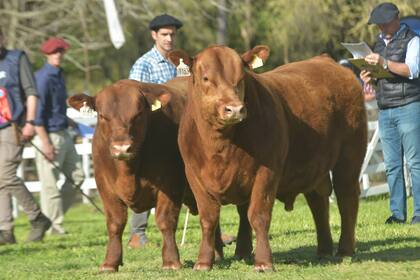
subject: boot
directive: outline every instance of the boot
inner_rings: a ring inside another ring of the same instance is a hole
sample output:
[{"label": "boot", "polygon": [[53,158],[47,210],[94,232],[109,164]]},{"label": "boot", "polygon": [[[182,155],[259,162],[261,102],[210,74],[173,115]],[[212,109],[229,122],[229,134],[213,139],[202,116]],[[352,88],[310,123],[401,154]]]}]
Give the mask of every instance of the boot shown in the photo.
[{"label": "boot", "polygon": [[14,235],[13,230],[0,230],[0,245],[13,244],[17,243]]},{"label": "boot", "polygon": [[40,241],[42,240],[44,236],[46,231],[51,227],[51,221],[41,212],[34,221],[30,221],[32,228],[28,236],[28,237],[27,241],[31,242],[35,242]]}]

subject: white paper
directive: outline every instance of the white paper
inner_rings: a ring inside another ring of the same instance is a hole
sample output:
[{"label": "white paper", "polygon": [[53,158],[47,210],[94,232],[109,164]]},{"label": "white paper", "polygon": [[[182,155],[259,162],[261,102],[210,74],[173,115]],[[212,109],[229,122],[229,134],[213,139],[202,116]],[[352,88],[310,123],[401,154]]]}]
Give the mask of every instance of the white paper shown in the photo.
[{"label": "white paper", "polygon": [[104,5],[107,19],[108,29],[111,39],[111,41],[116,49],[119,49],[125,43],[125,39],[120,22],[118,16],[115,5],[114,0],[103,0]]},{"label": "white paper", "polygon": [[353,58],[357,59],[359,58],[363,58],[372,53],[372,51],[368,45],[364,42],[359,42],[361,43],[341,43],[346,49],[352,53],[353,57]]}]

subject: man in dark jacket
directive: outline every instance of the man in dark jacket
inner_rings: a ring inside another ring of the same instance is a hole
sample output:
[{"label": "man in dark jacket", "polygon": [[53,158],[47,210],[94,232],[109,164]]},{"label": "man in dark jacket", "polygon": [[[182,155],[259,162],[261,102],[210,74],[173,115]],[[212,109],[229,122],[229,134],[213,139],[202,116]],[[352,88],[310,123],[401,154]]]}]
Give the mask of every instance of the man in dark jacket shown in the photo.
[{"label": "man in dark jacket", "polygon": [[29,61],[24,52],[17,50],[7,50],[4,45],[3,35],[0,29],[0,245],[16,243],[13,228],[13,220],[11,202],[11,196],[15,197],[29,218],[32,228],[28,237],[28,241],[39,241],[43,239],[45,231],[51,226],[50,220],[43,215],[39,207],[36,203],[33,197],[24,184],[21,178],[17,177],[17,169],[22,160],[23,142],[31,139],[34,134],[34,130],[33,121],[35,117],[35,113],[37,98],[37,93]]},{"label": "man in dark jacket", "polygon": [[382,143],[386,172],[390,193],[390,208],[392,215],[386,220],[386,224],[399,223],[404,223],[407,218],[406,190],[404,179],[404,156],[407,161],[411,177],[413,194],[413,213],[411,224],[420,224],[420,89],[419,68],[420,60],[419,37],[406,25],[400,23],[398,7],[391,3],[381,3],[372,10],[368,24],[376,24],[381,32],[377,39],[373,52],[364,59],[369,63],[381,65],[385,69],[390,71],[395,77],[374,81],[368,71],[362,71],[360,76],[365,84],[377,82],[377,91],[365,90],[365,100],[376,98],[379,109],[379,125],[380,139]]}]

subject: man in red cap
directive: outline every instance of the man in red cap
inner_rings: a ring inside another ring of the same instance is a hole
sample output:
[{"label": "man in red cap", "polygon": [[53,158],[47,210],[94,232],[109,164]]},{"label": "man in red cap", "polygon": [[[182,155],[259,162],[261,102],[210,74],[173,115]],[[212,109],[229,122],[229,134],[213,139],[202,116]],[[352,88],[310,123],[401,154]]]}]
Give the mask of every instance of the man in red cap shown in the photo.
[{"label": "man in red cap", "polygon": [[[67,107],[66,103],[67,93],[61,65],[62,59],[65,52],[70,46],[66,41],[60,38],[50,38],[42,44],[40,49],[45,55],[47,60],[43,67],[35,73],[39,98],[39,103],[34,122],[37,135],[35,140],[36,145],[41,148],[43,154],[36,152],[36,163],[39,178],[42,184],[41,193],[41,207],[43,211],[52,222],[51,234],[66,234],[63,225],[64,215],[70,207],[72,203],[76,192],[73,187],[73,183],[78,186],[82,185],[84,178],[81,159],[77,153],[74,144],[73,139],[67,130],[69,123],[66,113]],[[57,182],[59,178],[60,171],[66,174],[66,180],[60,189],[57,188]],[[59,172],[50,162],[51,161],[60,168]],[[67,178],[71,178],[71,183]]]},{"label": "man in red cap", "polygon": [[35,116],[36,105],[37,101],[37,93],[30,63],[25,53],[19,50],[9,50],[5,48],[3,34],[0,28],[0,245],[17,243],[14,234],[12,210],[11,205],[11,196],[15,197],[22,208],[27,215],[32,227],[28,237],[28,241],[39,241],[43,239],[45,231],[50,227],[51,223],[46,216],[43,215],[39,207],[21,179],[17,175],[17,169],[22,160],[22,155],[24,144],[22,140],[26,141],[31,139],[34,134],[33,120]]}]

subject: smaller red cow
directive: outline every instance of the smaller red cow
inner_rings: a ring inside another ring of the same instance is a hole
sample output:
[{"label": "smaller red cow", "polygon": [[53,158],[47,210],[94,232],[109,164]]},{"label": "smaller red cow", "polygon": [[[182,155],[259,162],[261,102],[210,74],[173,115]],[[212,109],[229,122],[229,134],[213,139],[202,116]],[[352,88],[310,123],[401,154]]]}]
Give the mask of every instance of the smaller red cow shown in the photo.
[{"label": "smaller red cow", "polygon": [[[178,150],[177,141],[178,124],[185,100],[185,94],[186,82],[185,78],[178,78],[168,82],[167,86],[142,83],[131,80],[121,80],[105,88],[94,97],[81,94],[69,97],[69,105],[79,110],[85,104],[96,111],[98,116],[97,126],[93,139],[92,153],[97,187],[105,208],[109,240],[105,259],[100,268],[103,272],[115,272],[122,263],[122,236],[127,220],[127,207],[136,212],[141,212],[156,207],[156,223],[163,236],[163,246],[162,250],[163,268],[168,269],[177,269],[181,267],[178,251],[175,240],[175,231],[182,202],[186,203],[193,213],[197,213],[195,201],[189,188],[185,176],[183,163]],[[151,112],[151,106],[158,99],[165,105],[164,109]],[[218,255],[222,256],[222,244],[219,230],[216,248]],[[171,96],[167,93],[170,88]]]}]

